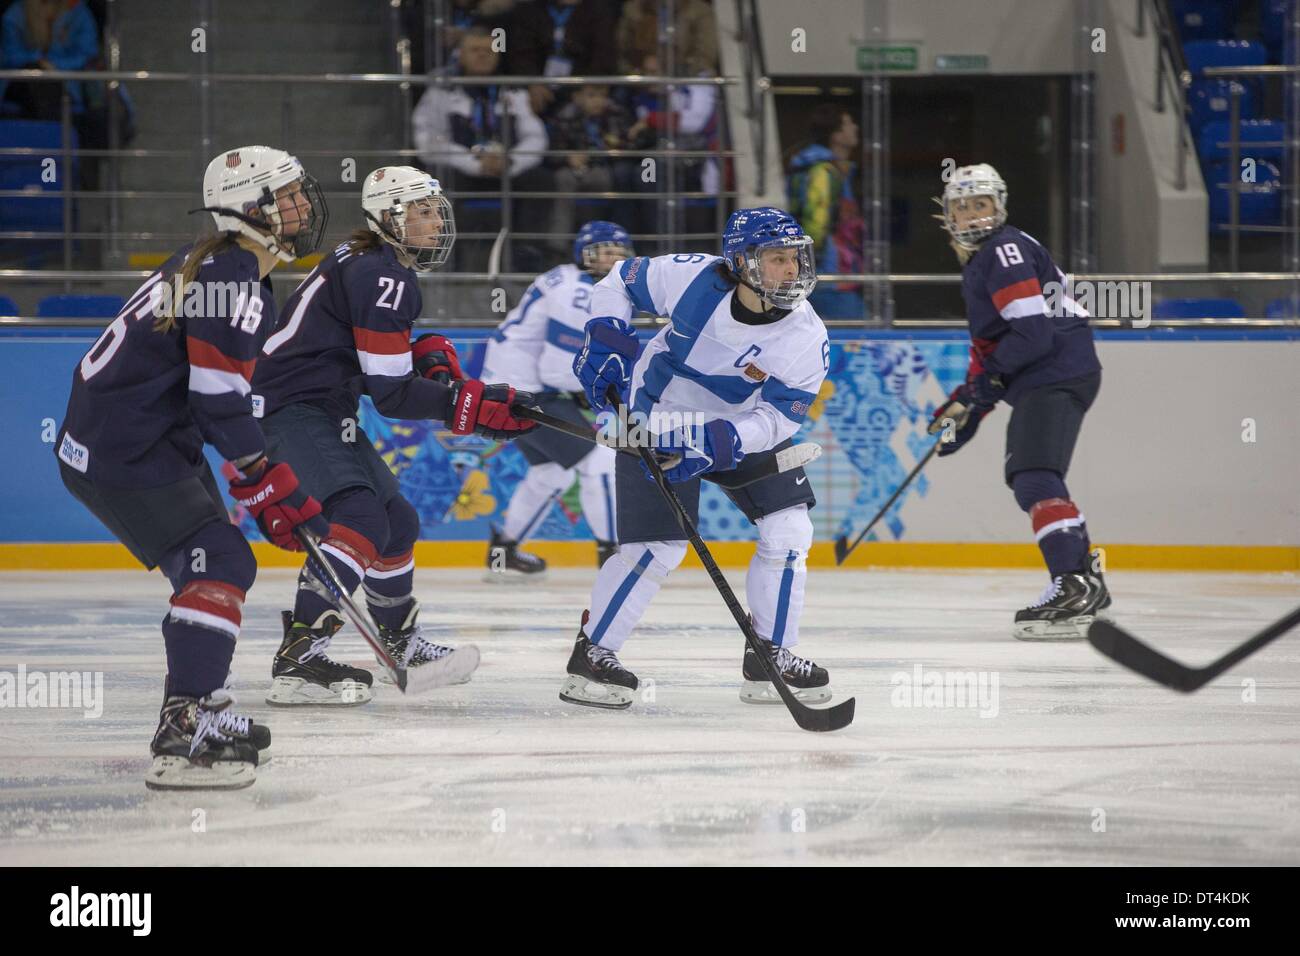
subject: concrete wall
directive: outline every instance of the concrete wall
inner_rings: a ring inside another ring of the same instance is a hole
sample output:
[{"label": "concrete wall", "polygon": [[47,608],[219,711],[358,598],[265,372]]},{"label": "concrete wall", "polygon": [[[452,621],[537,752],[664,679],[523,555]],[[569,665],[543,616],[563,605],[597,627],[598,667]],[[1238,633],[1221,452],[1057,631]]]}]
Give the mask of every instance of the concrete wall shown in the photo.
[{"label": "concrete wall", "polygon": [[[988,56],[990,73],[1070,73],[1077,5],[1069,0],[881,0],[808,0],[798,4],[785,0],[757,0],[768,68],[771,75],[856,74],[856,47],[862,43],[919,46],[917,76],[933,72],[937,55],[984,54]],[[797,27],[807,31],[807,52],[797,53],[791,50],[791,31]],[[884,29],[868,36],[868,17]]]}]

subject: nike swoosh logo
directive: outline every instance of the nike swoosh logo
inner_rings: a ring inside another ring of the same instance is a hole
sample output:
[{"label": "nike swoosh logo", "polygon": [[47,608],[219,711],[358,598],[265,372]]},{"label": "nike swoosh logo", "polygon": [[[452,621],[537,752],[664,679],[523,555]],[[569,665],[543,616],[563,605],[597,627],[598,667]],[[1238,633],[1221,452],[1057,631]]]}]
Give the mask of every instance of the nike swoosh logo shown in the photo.
[{"label": "nike swoosh logo", "polygon": [[796,485],[801,485],[807,480],[806,475],[805,477],[797,478],[795,482]]},{"label": "nike swoosh logo", "polygon": [[1004,464],[1010,461],[1011,458],[1013,453],[1007,453],[1004,458]]}]

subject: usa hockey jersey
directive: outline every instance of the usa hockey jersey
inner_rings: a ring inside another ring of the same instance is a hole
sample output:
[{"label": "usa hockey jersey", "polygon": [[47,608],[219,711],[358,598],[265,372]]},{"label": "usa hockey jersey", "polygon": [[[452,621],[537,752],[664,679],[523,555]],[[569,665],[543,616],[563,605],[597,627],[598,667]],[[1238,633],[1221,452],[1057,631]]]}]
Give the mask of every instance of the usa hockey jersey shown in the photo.
[{"label": "usa hockey jersey", "polygon": [[[1008,389],[1005,399],[1011,405],[1027,389],[1082,376],[1100,370],[1086,311],[1068,294],[1067,279],[1043,246],[1027,234],[1007,224],[985,242],[964,266],[962,288],[973,345],[971,371],[977,373],[981,367],[991,374],[1001,376]],[[1052,309],[1044,292],[1051,282],[1057,284],[1057,294],[1050,297],[1060,305]]]},{"label": "usa hockey jersey", "polygon": [[595,278],[573,264],[563,264],[538,277],[527,289],[520,301],[494,333],[488,343],[484,360],[483,380],[490,382],[508,382],[517,388],[533,392],[552,390],[571,392],[581,391],[581,386],[572,368],[574,357],[583,347],[586,324],[592,316],[591,305]]},{"label": "usa hockey jersey", "polygon": [[286,301],[282,327],[267,340],[252,383],[260,415],[265,416],[293,403],[316,404],[341,417],[355,417],[361,394],[370,395],[381,414],[398,419],[442,418],[450,395],[448,387],[421,378],[413,372],[410,335],[423,303],[415,273],[397,261],[394,250],[386,244],[377,250],[355,252],[345,242],[323,258]]},{"label": "usa hockey jersey", "polygon": [[[225,249],[204,260],[190,289],[178,289],[172,278],[181,269],[189,246],[169,258],[136,292],[79,363],[55,451],[59,459],[97,483],[112,487],[157,487],[199,474],[206,466],[201,451],[206,440],[227,460],[239,460],[263,451],[263,436],[250,407],[250,382],[260,349],[276,323],[276,308],[270,282],[262,279],[256,255],[239,247]],[[157,315],[172,305],[180,314],[170,332],[155,331]]]},{"label": "usa hockey jersey", "polygon": [[798,432],[818,392],[829,366],[829,340],[824,324],[806,300],[777,321],[756,325],[735,320],[731,307],[736,285],[718,271],[723,259],[698,253],[624,259],[594,288],[591,314],[629,319],[638,311],[666,317],[669,321],[647,345],[634,365],[629,409],[649,417],[651,432],[657,421],[672,421],[673,416],[700,413],[704,421],[720,417],[734,424],[744,453],[752,454],[770,449]]}]

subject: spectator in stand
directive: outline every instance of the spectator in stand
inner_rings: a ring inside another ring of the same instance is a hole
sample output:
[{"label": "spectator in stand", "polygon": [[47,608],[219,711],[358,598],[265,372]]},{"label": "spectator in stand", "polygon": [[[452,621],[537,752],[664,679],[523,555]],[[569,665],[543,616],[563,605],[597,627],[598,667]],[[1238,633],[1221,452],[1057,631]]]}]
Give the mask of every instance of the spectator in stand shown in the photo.
[{"label": "spectator in stand", "polygon": [[[89,9],[78,0],[18,0],[9,6],[0,19],[0,67],[7,69],[83,70],[99,56],[100,46],[98,25]],[[0,100],[7,101],[5,112],[28,119],[57,121],[60,117],[62,88],[67,86],[72,116],[80,116],[85,108],[85,92],[82,82],[11,81],[0,80]]]},{"label": "spectator in stand", "polygon": [[[516,5],[507,32],[506,73],[516,75],[569,76],[601,76],[614,74],[617,68],[616,50],[613,44],[616,28],[616,4],[608,0],[534,0]],[[529,87],[530,103],[535,113],[549,121],[569,100],[564,88],[535,84]]]},{"label": "spectator in stand", "polygon": [[[572,155],[553,158],[556,189],[561,192],[639,192],[641,163],[635,158],[608,158],[600,154],[606,150],[634,150],[651,148],[656,136],[645,121],[634,122],[629,111],[612,99],[606,85],[589,84],[578,88],[569,103],[560,110],[551,125],[551,149],[556,150],[592,150],[596,155]],[[648,212],[648,201],[629,199],[612,200],[607,208],[584,212],[583,219],[615,220],[634,234],[643,230],[642,223]],[[570,236],[575,230],[575,201],[562,197],[555,204],[551,231],[557,235]]]},{"label": "spectator in stand", "polygon": [[[483,191],[500,192],[503,178],[508,180],[512,191],[550,192],[553,188],[552,176],[541,160],[548,143],[545,127],[531,109],[526,91],[491,85],[430,86],[414,108],[413,123],[415,145],[425,166],[432,169],[457,202],[458,229],[464,232],[498,231],[502,225],[500,212],[490,200],[464,199],[458,193]],[[459,67],[449,68],[446,75],[485,77],[498,73],[500,55],[494,51],[489,29],[473,25],[463,32],[458,49]],[[549,201],[542,199],[522,199],[512,201],[512,231],[527,231],[527,224],[549,222]],[[486,266],[491,240],[460,239],[456,247],[459,270],[480,271]],[[544,271],[544,255],[536,242],[516,245],[514,260],[506,265],[522,271]]]},{"label": "spectator in stand", "polygon": [[[674,8],[674,74],[687,76],[716,75],[718,62],[716,21],[711,5],[703,0],[676,0]],[[617,28],[617,45],[621,73],[635,73],[640,71],[648,55],[659,53],[664,30],[660,20],[661,0],[628,0]]]},{"label": "spectator in stand", "polygon": [[[851,115],[841,106],[824,102],[812,112],[809,144],[795,154],[791,162],[788,180],[788,209],[813,239],[816,270],[822,274],[861,272],[864,225],[860,201],[855,192],[857,178],[852,156],[859,140],[859,130]],[[822,318],[857,318],[862,316],[863,303],[860,283],[819,283],[809,300]]]}]

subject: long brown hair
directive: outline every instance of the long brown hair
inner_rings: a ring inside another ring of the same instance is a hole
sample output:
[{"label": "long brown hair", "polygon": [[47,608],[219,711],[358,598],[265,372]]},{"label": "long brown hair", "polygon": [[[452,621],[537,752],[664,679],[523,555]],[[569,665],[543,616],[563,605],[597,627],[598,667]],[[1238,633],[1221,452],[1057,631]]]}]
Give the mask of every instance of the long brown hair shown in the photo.
[{"label": "long brown hair", "polygon": [[365,227],[354,230],[346,241],[349,251],[354,254],[377,251],[382,248],[384,241],[377,233]]},{"label": "long brown hair", "polygon": [[[196,279],[202,263],[208,257],[236,246],[236,234],[232,232],[219,232],[199,240],[188,253],[179,271],[162,276],[162,282],[172,286],[170,309],[167,313],[157,315],[153,327],[154,332],[168,333],[177,327],[176,314],[180,307],[180,301],[192,283]],[[174,281],[178,275],[180,279],[179,289]]]}]

